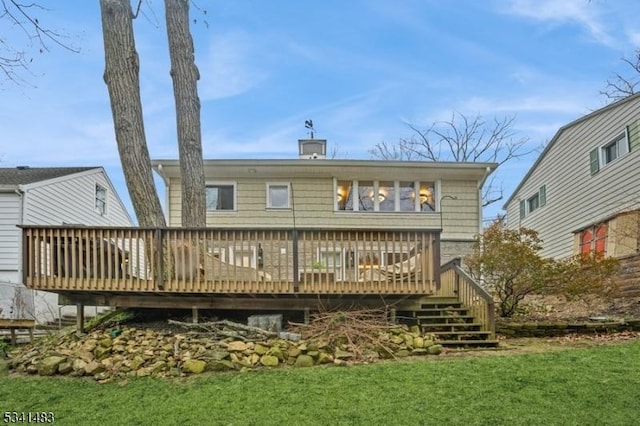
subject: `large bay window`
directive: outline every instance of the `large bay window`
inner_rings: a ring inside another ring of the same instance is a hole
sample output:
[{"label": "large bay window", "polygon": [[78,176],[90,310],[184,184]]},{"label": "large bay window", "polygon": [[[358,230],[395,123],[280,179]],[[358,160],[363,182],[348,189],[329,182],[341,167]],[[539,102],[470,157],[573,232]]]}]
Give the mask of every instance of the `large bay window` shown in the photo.
[{"label": "large bay window", "polygon": [[337,211],[382,212],[435,212],[434,182],[406,181],[336,180],[336,202],[335,207]]}]

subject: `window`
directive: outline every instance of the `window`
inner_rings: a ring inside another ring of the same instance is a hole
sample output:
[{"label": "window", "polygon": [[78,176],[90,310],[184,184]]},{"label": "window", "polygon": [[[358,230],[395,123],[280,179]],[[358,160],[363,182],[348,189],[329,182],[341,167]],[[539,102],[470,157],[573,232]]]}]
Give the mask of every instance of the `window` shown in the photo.
[{"label": "window", "polygon": [[596,174],[601,168],[615,161],[615,160],[628,153],[630,149],[628,135],[626,130],[621,133],[613,140],[601,147],[595,149],[590,152],[590,170],[592,175]]},{"label": "window", "polygon": [[535,195],[527,200],[527,212],[532,212],[539,208],[540,204],[540,200],[539,195],[537,192]]},{"label": "window", "polygon": [[96,184],[95,189],[95,202],[94,207],[96,212],[97,212],[101,215],[106,215],[107,199],[107,189],[99,184]]},{"label": "window", "polygon": [[358,181],[358,201],[357,210],[362,211],[374,211],[375,203],[374,197],[375,191],[375,186],[373,181]]},{"label": "window", "polygon": [[379,211],[387,212],[391,212],[395,211],[395,187],[394,182],[384,181],[386,182],[380,182],[379,185],[377,195],[378,199]]},{"label": "window", "polygon": [[399,185],[398,198],[399,196],[399,211],[406,212],[416,211],[416,182],[400,182]]},{"label": "window", "polygon": [[434,185],[430,183],[420,182],[419,201],[419,205],[420,211],[427,212],[435,212],[434,190]]},{"label": "window", "polygon": [[354,189],[355,185],[353,181],[337,181],[336,200],[336,206],[337,210],[348,211],[354,211]]},{"label": "window", "polygon": [[608,231],[608,228],[606,224],[599,224],[580,231],[579,239],[579,252],[583,255],[589,255],[593,253],[598,257],[603,257],[606,255]]},{"label": "window", "polygon": [[319,262],[318,266],[325,268],[329,273],[334,273],[337,280],[343,280],[343,261],[344,255],[342,249],[337,248],[336,250],[330,249],[326,249],[328,250],[321,249],[319,253]]},{"label": "window", "polygon": [[227,210],[225,211],[235,210],[235,183],[214,183],[206,185],[206,207],[207,211],[216,211]]},{"label": "window", "polygon": [[539,189],[534,195],[530,197],[525,200],[520,200],[520,219],[522,219],[529,214],[542,207],[546,204],[546,185],[542,185]]},{"label": "window", "polygon": [[290,208],[290,184],[286,183],[267,183],[267,208],[280,209],[286,209]]},{"label": "window", "polygon": [[336,199],[335,210],[340,211],[356,211],[367,212],[371,211],[382,212],[435,212],[434,191],[434,183],[413,181],[358,181],[336,180]]}]

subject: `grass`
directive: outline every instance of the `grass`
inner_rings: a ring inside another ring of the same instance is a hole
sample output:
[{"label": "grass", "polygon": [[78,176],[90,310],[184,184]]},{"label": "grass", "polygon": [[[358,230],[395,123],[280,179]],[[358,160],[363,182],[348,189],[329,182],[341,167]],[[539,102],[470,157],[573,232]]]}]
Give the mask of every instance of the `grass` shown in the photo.
[{"label": "grass", "polygon": [[640,416],[640,341],[531,355],[447,358],[344,367],[297,369],[288,368],[248,373],[215,374],[177,381],[153,379],[135,379],[125,384],[113,382],[101,385],[89,380],[27,377],[17,378],[4,376],[0,378],[0,416],[5,411],[53,411],[59,425],[147,425],[211,424],[230,425],[419,425],[633,425]]}]

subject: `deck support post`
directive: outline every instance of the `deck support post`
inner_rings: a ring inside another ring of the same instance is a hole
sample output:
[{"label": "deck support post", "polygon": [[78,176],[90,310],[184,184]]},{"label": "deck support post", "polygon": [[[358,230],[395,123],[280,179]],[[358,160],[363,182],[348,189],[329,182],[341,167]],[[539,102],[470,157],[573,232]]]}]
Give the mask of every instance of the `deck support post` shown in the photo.
[{"label": "deck support post", "polygon": [[397,308],[391,308],[390,311],[389,317],[391,324],[397,324],[396,309]]},{"label": "deck support post", "polygon": [[197,306],[193,306],[192,309],[192,323],[197,324],[199,321],[199,311]]},{"label": "deck support post", "polygon": [[76,304],[76,333],[80,334],[84,332],[84,303],[80,302],[79,302],[77,303]]},{"label": "deck support post", "polygon": [[293,251],[292,255],[293,265],[292,264],[293,270],[293,291],[298,293],[299,289],[299,269],[298,236],[298,231],[294,229],[292,232],[292,251]]},{"label": "deck support post", "polygon": [[304,323],[305,325],[309,325],[310,323],[310,309],[309,307],[305,307],[304,310]]}]

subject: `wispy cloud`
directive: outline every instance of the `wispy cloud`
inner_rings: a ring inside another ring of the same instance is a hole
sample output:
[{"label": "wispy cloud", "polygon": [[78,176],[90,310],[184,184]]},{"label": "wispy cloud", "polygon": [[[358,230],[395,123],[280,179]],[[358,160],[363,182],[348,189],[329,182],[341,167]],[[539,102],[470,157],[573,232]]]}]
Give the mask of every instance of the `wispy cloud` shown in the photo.
[{"label": "wispy cloud", "polygon": [[548,22],[561,24],[568,23],[574,23],[584,28],[595,41],[607,45],[611,45],[615,42],[613,38],[609,33],[601,17],[600,10],[597,3],[586,0],[513,0],[506,2],[507,7],[502,9],[503,13],[510,14],[532,19],[543,22]]},{"label": "wispy cloud", "polygon": [[252,39],[246,32],[234,31],[214,36],[210,42],[208,50],[200,66],[201,82],[199,87],[200,95],[204,100],[212,100],[230,97],[244,93],[259,85],[266,79],[268,74],[265,68],[260,65],[260,58],[265,57],[260,48],[261,41]]}]

